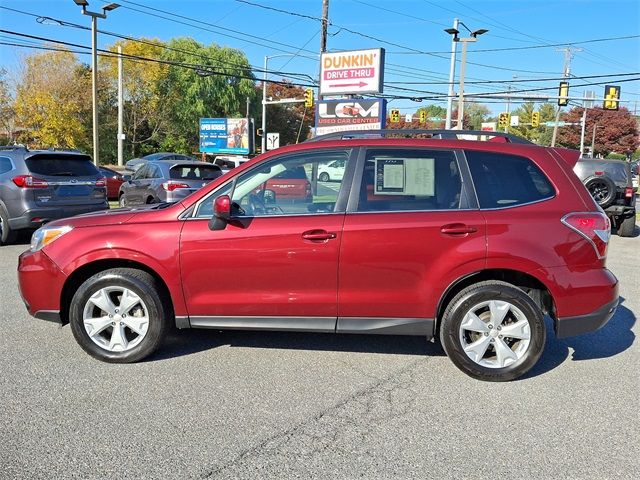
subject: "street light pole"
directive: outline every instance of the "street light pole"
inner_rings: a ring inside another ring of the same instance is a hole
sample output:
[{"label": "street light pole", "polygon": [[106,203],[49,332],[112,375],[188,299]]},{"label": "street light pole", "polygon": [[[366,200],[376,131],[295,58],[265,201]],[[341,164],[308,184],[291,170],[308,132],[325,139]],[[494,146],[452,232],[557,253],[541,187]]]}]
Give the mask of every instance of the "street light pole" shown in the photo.
[{"label": "street light pole", "polygon": [[462,54],[460,72],[458,103],[458,116],[456,129],[461,130],[463,129],[464,100],[464,81],[467,49],[468,43],[475,42],[477,41],[477,36],[481,35],[489,31],[486,29],[480,29],[473,32],[466,27],[463,22],[458,22],[470,31],[470,37],[464,38],[459,38],[459,30],[454,28],[446,29],[444,31],[454,36],[453,37],[453,42],[463,42],[462,50]]},{"label": "street light pole", "polygon": [[268,69],[268,60],[270,59],[282,57],[294,57],[298,54],[277,54],[279,55],[265,56],[264,59],[264,65],[262,87],[262,122],[261,153],[264,153],[266,150],[266,104],[267,98],[266,91],[267,87]]},{"label": "street light pole", "polygon": [[82,7],[82,14],[92,17],[92,105],[93,115],[92,113],[93,125],[93,158],[94,164],[99,165],[99,150],[98,127],[98,106],[97,83],[97,18],[107,19],[107,11],[112,11],[121,5],[114,3],[106,5],[102,8],[103,13],[92,12],[87,10],[88,0],[73,0],[77,5]]},{"label": "street light pole", "polygon": [[[449,77],[449,84],[447,102],[447,108],[445,124],[445,129],[451,129],[451,121],[453,100],[455,72],[456,52],[457,43],[454,38],[452,39],[451,52],[450,68]],[[453,27],[454,30],[458,30],[459,21],[456,17],[454,20]]]},{"label": "street light pole", "polygon": [[[118,45],[118,122],[117,145],[117,164],[121,167],[123,164],[123,148],[124,144],[123,121],[123,69],[122,50],[122,46]],[[98,119],[94,119],[95,122]]]},{"label": "street light pole", "polygon": [[594,158],[595,158],[595,141],[596,131],[598,127],[598,125],[596,124],[594,124],[592,137],[591,150],[591,157]]}]

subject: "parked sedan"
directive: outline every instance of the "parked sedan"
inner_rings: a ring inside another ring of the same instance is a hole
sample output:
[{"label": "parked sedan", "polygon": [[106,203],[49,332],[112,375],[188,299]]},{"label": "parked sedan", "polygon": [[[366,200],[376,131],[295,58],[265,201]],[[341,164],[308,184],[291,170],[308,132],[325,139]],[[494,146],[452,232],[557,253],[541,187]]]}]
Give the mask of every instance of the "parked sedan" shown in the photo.
[{"label": "parked sedan", "polygon": [[172,203],[182,199],[223,174],[219,166],[204,162],[180,162],[164,160],[146,162],[138,169],[133,176],[125,175],[125,182],[121,185],[118,198],[120,207],[167,202]]},{"label": "parked sedan", "polygon": [[334,161],[327,164],[322,164],[318,166],[318,178],[321,182],[338,181],[343,179],[345,168],[345,162],[342,158]]},{"label": "parked sedan", "polygon": [[107,194],[107,198],[110,200],[118,200],[118,196],[120,187],[124,180],[123,176],[119,173],[111,169],[104,167],[98,167],[101,174],[106,178]]},{"label": "parked sedan", "polygon": [[187,155],[173,153],[163,152],[150,154],[140,158],[135,158],[130,160],[125,163],[125,167],[126,169],[134,172],[141,167],[144,162],[149,161],[169,160],[178,161],[197,161],[194,158]]}]

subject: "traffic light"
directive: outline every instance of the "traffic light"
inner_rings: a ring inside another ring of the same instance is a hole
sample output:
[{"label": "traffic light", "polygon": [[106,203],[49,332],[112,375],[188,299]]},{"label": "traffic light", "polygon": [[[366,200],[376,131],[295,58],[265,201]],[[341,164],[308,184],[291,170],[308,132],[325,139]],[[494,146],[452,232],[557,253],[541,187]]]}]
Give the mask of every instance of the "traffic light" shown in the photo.
[{"label": "traffic light", "polygon": [[499,116],[498,123],[498,127],[500,128],[504,128],[508,126],[509,122],[509,114],[507,113],[500,113]]},{"label": "traffic light", "polygon": [[305,90],[304,95],[304,106],[308,108],[312,108],[314,105],[314,94],[313,89],[309,88]]},{"label": "traffic light", "polygon": [[534,111],[533,113],[532,111],[531,122],[531,126],[534,128],[536,128],[540,126],[540,113],[536,111]]},{"label": "traffic light", "polygon": [[426,123],[427,117],[427,113],[425,110],[421,110],[419,113],[419,122],[422,123]]},{"label": "traffic light", "polygon": [[618,110],[619,108],[620,90],[620,86],[616,86],[606,85],[605,90],[603,108],[607,110]]},{"label": "traffic light", "polygon": [[568,105],[569,87],[569,83],[567,82],[561,81],[559,86],[558,101],[558,106],[564,106]]},{"label": "traffic light", "polygon": [[398,109],[394,109],[390,111],[390,119],[391,123],[399,123],[400,119],[400,112]]}]

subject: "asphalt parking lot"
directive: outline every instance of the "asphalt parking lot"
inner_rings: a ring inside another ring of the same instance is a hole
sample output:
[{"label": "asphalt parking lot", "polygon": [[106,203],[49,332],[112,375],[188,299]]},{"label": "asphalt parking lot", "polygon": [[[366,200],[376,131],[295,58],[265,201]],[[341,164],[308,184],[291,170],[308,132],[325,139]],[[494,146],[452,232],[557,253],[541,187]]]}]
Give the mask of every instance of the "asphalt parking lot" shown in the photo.
[{"label": "asphalt parking lot", "polygon": [[198,331],[181,332],[147,362],[130,365],[108,365],[92,359],[77,346],[68,327],[62,327],[29,317],[20,299],[16,283],[17,255],[27,247],[26,243],[0,248],[0,372],[1,393],[0,428],[0,478],[41,478],[446,478],[581,479],[640,478],[639,429],[640,380],[637,318],[640,313],[640,238],[612,237],[607,265],[619,277],[622,303],[612,321],[598,332],[562,341],[550,335],[542,359],[530,374],[518,381],[500,384],[477,382],[459,372],[438,347],[419,338],[314,334]]}]

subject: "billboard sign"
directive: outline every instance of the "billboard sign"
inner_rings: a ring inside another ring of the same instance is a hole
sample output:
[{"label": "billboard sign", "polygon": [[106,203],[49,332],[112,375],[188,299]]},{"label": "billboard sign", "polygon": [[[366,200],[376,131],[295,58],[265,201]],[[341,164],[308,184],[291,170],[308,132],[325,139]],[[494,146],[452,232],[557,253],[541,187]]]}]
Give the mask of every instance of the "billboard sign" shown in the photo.
[{"label": "billboard sign", "polygon": [[316,108],[315,131],[316,135],[322,135],[335,132],[359,130],[375,130],[385,128],[386,110],[386,100],[382,99],[360,99],[356,100],[348,99],[338,100],[319,101]]},{"label": "billboard sign", "polygon": [[250,128],[251,122],[246,118],[200,118],[200,152],[204,153],[237,154],[243,155],[251,153],[252,148],[252,135],[250,135]]},{"label": "billboard sign", "polygon": [[497,126],[496,122],[482,122],[481,125],[481,130],[484,131],[493,131],[493,132],[497,131]]},{"label": "billboard sign", "polygon": [[349,94],[376,93],[383,93],[384,48],[377,49],[322,53],[321,58],[320,85],[320,95],[325,96]]}]

